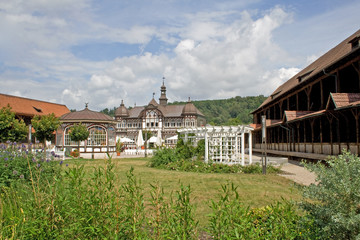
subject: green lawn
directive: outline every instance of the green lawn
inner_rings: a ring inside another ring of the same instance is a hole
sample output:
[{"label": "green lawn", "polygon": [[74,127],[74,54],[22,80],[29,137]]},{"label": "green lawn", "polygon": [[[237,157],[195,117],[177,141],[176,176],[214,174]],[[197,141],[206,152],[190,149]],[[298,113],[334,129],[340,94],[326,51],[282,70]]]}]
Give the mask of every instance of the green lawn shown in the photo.
[{"label": "green lawn", "polygon": [[[148,159],[142,158],[121,158],[112,160],[115,166],[114,171],[117,177],[116,181],[119,183],[119,186],[126,181],[126,173],[132,166],[134,169],[134,173],[138,180],[141,180],[145,195],[145,199],[149,199],[150,184],[160,183],[168,197],[172,191],[179,190],[181,184],[186,185],[190,185],[192,190],[192,202],[196,207],[196,218],[200,221],[200,225],[204,227],[207,222],[207,216],[210,212],[209,204],[210,200],[218,201],[218,197],[221,192],[221,185],[231,182],[238,186],[238,192],[244,205],[252,207],[261,207],[281,200],[282,198],[287,199],[299,200],[301,196],[299,191],[290,180],[276,175],[246,174],[230,174],[208,173],[197,173],[173,171],[150,168],[146,166]],[[87,172],[91,171],[95,166],[105,166],[105,160],[97,159],[93,160],[83,159],[77,160],[65,160],[70,166],[76,164],[84,164]]]}]

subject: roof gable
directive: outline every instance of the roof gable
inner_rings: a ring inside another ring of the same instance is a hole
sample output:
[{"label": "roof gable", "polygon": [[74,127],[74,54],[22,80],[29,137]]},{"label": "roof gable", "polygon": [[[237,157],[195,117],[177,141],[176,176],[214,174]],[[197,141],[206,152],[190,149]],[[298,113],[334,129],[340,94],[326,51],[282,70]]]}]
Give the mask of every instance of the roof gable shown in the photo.
[{"label": "roof gable", "polygon": [[360,104],[360,93],[330,93],[327,104],[326,109],[328,110],[332,110],[347,107]]}]

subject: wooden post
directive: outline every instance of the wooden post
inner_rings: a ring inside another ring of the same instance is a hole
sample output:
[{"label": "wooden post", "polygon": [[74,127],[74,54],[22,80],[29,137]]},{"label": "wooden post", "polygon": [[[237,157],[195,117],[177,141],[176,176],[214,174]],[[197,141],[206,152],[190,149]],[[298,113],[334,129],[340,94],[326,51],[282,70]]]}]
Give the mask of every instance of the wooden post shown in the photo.
[{"label": "wooden post", "polygon": [[356,122],[356,136],[357,152],[358,156],[360,153],[360,143],[359,145],[360,140],[359,125],[359,113],[358,109],[351,109],[351,110]]},{"label": "wooden post", "polygon": [[320,129],[320,149],[321,147],[320,153],[323,154],[323,137],[322,122],[322,117],[320,117],[320,127],[319,125]]},{"label": "wooden post", "polygon": [[330,129],[330,143],[331,151],[330,155],[333,155],[333,141],[332,126],[332,120],[333,120],[331,115],[327,115],[327,118],[329,122],[330,126],[329,129],[330,127],[329,131]]},{"label": "wooden post", "polygon": [[313,119],[310,120],[311,131],[312,145],[312,153],[314,153],[314,126],[315,120]]},{"label": "wooden post", "polygon": [[311,108],[310,101],[310,97],[313,85],[308,86],[305,90],[306,96],[307,94],[307,110],[310,111],[310,106]]},{"label": "wooden post", "polygon": [[297,152],[301,151],[300,150],[300,132],[299,127],[300,123],[298,122],[296,123],[297,133],[297,147],[298,145]]},{"label": "wooden post", "polygon": [[262,147],[263,151],[262,158],[262,173],[265,174],[266,174],[267,160],[267,154],[266,147],[267,149],[266,142],[266,116],[262,116]]},{"label": "wooden post", "polygon": [[320,81],[320,91],[321,101],[321,105],[320,109],[324,109],[324,99],[322,98],[324,98],[323,94],[324,96],[323,89],[323,84],[321,79]]},{"label": "wooden post", "polygon": [[250,130],[248,134],[249,150],[249,164],[252,164],[252,133]]}]

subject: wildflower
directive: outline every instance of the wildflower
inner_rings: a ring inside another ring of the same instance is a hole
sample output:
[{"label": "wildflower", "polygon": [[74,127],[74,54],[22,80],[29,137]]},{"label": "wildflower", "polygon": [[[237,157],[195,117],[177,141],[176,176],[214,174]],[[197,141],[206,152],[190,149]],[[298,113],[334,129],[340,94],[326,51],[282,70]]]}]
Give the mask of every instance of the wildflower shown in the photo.
[{"label": "wildflower", "polygon": [[59,164],[62,165],[63,163],[62,159]]},{"label": "wildflower", "polygon": [[17,175],[18,173],[15,169],[13,172],[13,175]]},{"label": "wildflower", "polygon": [[37,167],[39,168],[41,166],[38,162]]},{"label": "wildflower", "polygon": [[68,164],[66,164],[66,167],[68,167]]},{"label": "wildflower", "polygon": [[33,160],[31,161],[36,162],[36,159],[34,158],[31,159]]},{"label": "wildflower", "polygon": [[15,146],[18,144],[15,142],[12,144]]},{"label": "wildflower", "polygon": [[50,162],[49,158],[48,160],[47,158],[46,162]]},{"label": "wildflower", "polygon": [[7,156],[6,158],[4,158],[5,161],[9,161],[8,160]]},{"label": "wildflower", "polygon": [[9,140],[7,140],[6,143],[9,144],[12,142]]},{"label": "wildflower", "polygon": [[20,177],[19,175],[20,179],[24,179],[24,175],[20,175]]}]

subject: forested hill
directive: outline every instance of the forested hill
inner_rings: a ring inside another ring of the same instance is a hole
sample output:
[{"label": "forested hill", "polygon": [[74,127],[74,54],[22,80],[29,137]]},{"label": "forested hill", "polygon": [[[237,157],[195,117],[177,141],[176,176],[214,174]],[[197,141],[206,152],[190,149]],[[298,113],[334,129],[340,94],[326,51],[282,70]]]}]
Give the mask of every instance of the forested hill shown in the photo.
[{"label": "forested hill", "polygon": [[[205,115],[207,122],[212,125],[230,125],[247,124],[252,123],[252,116],[250,113],[256,109],[264,102],[267,97],[261,95],[257,96],[253,96],[243,97],[238,96],[233,98],[217,100],[212,100],[192,101],[195,106]],[[175,102],[169,104],[184,104],[187,102]]]},{"label": "forested hill", "polygon": [[[267,97],[261,95],[257,96],[253,96],[243,97],[238,96],[233,98],[217,100],[210,100],[192,101],[195,106],[204,114],[208,123],[214,125],[229,125],[248,124],[252,122],[252,116],[250,113],[254,110],[258,108]],[[115,107],[111,109],[106,108],[100,111],[111,116],[113,116],[116,109]],[[186,102],[176,102],[172,103],[169,103],[169,105],[174,104],[186,104]]]}]

